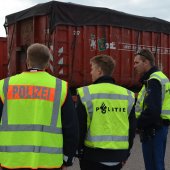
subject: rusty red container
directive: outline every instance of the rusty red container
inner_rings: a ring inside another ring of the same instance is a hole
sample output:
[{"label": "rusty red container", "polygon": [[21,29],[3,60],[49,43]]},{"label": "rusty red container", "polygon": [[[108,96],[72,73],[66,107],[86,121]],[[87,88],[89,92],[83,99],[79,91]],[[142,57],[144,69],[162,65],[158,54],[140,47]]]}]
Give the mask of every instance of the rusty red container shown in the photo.
[{"label": "rusty red container", "polygon": [[99,54],[107,54],[111,56],[115,59],[117,64],[113,76],[118,84],[131,88],[134,88],[137,84],[137,80],[133,70],[134,53],[141,48],[147,48],[151,50],[155,56],[157,67],[158,65],[169,78],[170,76],[170,23],[166,21],[155,18],[142,17],[128,14],[104,8],[92,7],[63,2],[51,1],[51,2],[40,4],[20,12],[6,16],[6,23],[5,23],[8,34],[9,70],[10,75],[16,74],[26,69],[25,61],[26,57],[26,50],[29,45],[36,42],[46,44],[51,50],[51,55],[49,71],[54,75],[69,82],[70,86],[73,88],[86,85],[91,83],[90,66],[90,58]]},{"label": "rusty red container", "polygon": [[7,77],[8,70],[7,69],[8,62],[7,57],[7,38],[3,37],[0,37],[0,79],[2,79],[6,77]]}]

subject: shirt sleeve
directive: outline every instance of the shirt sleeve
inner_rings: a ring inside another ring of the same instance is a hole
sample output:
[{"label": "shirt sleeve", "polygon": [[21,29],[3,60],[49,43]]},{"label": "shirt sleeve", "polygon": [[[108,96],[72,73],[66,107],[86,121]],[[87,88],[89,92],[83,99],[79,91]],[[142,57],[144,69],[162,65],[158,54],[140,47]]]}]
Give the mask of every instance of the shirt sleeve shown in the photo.
[{"label": "shirt sleeve", "polygon": [[152,79],[148,81],[146,89],[146,94],[144,98],[143,108],[144,108],[142,112],[141,113],[140,117],[138,119],[137,125],[139,129],[143,129],[151,127],[155,127],[160,125],[161,120],[160,113],[161,115],[162,97],[162,92],[161,85],[159,81],[155,79]]},{"label": "shirt sleeve", "polygon": [[73,101],[70,92],[68,92],[64,105],[62,106],[61,115],[62,113],[61,119],[62,117],[62,121],[63,139],[63,145],[64,161],[64,165],[67,166],[71,166],[74,160],[74,156],[75,156],[78,145],[78,141],[79,137],[78,136],[79,132],[78,125],[78,120],[77,115]]}]

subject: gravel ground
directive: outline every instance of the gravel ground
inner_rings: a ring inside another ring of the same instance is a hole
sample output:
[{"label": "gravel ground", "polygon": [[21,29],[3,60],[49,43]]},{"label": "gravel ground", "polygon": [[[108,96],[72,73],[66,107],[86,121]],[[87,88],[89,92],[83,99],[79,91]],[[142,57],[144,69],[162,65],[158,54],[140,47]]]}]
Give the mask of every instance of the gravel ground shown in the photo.
[{"label": "gravel ground", "polygon": [[[139,137],[137,134],[134,141],[134,143],[131,154],[127,162],[123,168],[121,169],[124,170],[145,170],[144,165],[143,159]],[[165,160],[166,170],[170,170],[170,160],[169,162],[170,158],[170,128],[169,131],[167,143],[166,156]],[[80,170],[78,162],[78,160],[76,160],[73,166],[67,169],[70,170]]]}]

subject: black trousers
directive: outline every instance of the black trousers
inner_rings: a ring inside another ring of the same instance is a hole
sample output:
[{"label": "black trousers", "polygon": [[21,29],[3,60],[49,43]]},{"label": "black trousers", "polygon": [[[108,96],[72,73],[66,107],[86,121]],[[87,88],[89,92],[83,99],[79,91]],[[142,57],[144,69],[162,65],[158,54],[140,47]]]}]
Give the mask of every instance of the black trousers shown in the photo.
[{"label": "black trousers", "polygon": [[91,161],[82,159],[81,161],[80,159],[80,169],[83,170],[120,170],[122,168],[122,164],[121,163],[117,165],[113,166],[107,166],[103,164],[96,162]]}]

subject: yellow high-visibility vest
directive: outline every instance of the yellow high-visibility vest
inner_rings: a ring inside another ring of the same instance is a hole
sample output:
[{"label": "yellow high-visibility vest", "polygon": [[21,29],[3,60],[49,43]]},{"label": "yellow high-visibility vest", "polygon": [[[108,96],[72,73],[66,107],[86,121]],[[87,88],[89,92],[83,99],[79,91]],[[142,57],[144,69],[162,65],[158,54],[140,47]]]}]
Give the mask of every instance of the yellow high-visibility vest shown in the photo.
[{"label": "yellow high-visibility vest", "polygon": [[34,73],[30,72],[25,72],[6,79],[0,81],[0,97],[4,104],[0,127],[0,162],[2,167],[11,168],[9,169],[18,168],[30,168],[34,169],[41,168],[54,168],[61,167],[63,163],[63,136],[62,132],[61,111],[62,104],[63,104],[67,94],[67,82],[54,77],[49,74],[45,72],[38,72]]},{"label": "yellow high-visibility vest", "polygon": [[78,93],[82,102],[86,109],[87,115],[87,128],[88,130],[86,135],[85,144],[87,147],[107,149],[128,149],[129,144],[128,140],[129,130],[129,122],[128,117],[132,109],[134,102],[134,93],[122,87],[113,84],[107,83],[101,83],[99,84],[95,84],[88,86],[83,87],[78,89]]},{"label": "yellow high-visibility vest", "polygon": [[[159,115],[163,118],[161,119],[165,119],[170,120],[170,84],[169,79],[166,77],[167,76],[160,71],[157,71],[150,75],[150,78],[147,80],[155,79],[159,81],[161,85],[162,93],[162,106],[161,115]],[[145,106],[143,104],[144,98],[146,94],[146,89],[145,85],[143,85],[141,91],[139,92],[137,102],[135,107],[136,115],[137,119],[139,117],[143,109],[145,109]]]}]

